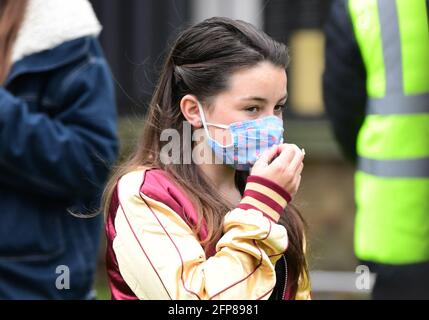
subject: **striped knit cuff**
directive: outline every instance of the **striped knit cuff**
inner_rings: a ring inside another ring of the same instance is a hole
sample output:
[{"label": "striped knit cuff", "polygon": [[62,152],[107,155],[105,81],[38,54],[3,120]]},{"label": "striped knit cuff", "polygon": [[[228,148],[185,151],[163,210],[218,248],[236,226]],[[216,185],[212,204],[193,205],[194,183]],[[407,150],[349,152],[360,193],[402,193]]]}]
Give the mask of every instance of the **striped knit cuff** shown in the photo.
[{"label": "striped knit cuff", "polygon": [[286,206],[291,201],[291,197],[289,193],[277,184],[263,177],[251,175],[247,178],[247,182],[243,197],[238,207],[245,210],[250,209],[255,209],[262,212],[266,216],[277,223]]}]

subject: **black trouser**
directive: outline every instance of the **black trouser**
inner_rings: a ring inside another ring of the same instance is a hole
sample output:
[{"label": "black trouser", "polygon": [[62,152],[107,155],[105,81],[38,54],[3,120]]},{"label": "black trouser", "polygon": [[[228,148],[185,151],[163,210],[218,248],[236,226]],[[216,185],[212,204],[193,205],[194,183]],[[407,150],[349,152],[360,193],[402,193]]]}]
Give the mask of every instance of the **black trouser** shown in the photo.
[{"label": "black trouser", "polygon": [[364,261],[361,261],[362,264],[368,266],[371,272],[376,273],[377,277],[372,292],[372,299],[376,300],[391,299],[429,299],[429,262],[415,264],[399,265],[389,265]]}]

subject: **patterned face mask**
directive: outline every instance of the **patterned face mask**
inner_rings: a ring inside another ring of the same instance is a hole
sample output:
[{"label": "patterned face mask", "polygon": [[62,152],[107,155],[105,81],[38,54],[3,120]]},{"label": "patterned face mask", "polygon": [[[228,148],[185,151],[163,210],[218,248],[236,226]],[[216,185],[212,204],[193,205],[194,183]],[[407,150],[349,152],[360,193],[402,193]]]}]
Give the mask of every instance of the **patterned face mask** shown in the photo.
[{"label": "patterned face mask", "polygon": [[[274,145],[283,143],[283,121],[279,117],[273,116],[269,116],[253,120],[235,122],[229,125],[208,123],[205,118],[201,104],[198,103],[201,118],[208,141],[208,143],[220,163],[232,165],[236,169],[242,171],[248,171],[254,165],[260,154]],[[230,143],[226,145],[221,144],[210,136],[208,126],[212,126],[230,131],[231,138]]]}]

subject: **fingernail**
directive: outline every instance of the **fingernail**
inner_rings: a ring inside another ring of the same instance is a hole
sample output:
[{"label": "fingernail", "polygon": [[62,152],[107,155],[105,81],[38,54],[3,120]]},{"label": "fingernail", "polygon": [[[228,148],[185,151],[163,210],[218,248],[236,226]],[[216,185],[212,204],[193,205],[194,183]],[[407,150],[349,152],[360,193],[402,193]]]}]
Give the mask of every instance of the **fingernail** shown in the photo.
[{"label": "fingernail", "polygon": [[305,154],[305,150],[306,149],[302,148],[302,152],[304,156],[306,153]]}]

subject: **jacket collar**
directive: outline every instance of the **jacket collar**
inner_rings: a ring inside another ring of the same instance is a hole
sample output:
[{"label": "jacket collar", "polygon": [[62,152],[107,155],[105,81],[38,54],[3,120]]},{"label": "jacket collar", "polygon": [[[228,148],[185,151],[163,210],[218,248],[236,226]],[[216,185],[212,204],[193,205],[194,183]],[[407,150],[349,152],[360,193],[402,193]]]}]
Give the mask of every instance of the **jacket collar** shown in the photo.
[{"label": "jacket collar", "polygon": [[27,56],[43,51],[55,48],[65,42],[87,36],[98,36],[101,31],[101,26],[88,0],[70,0],[66,1],[50,0],[30,0],[27,5],[23,21],[12,49],[12,64]]},{"label": "jacket collar", "polygon": [[4,84],[6,87],[14,79],[23,74],[44,72],[52,70],[68,64],[79,59],[88,54],[91,43],[91,37],[85,37],[66,42],[63,44],[49,51],[44,51],[34,54],[25,57],[14,64]]},{"label": "jacket collar", "polygon": [[12,69],[6,81],[6,84],[23,73],[47,71],[68,63],[80,57],[89,50],[90,42],[89,38],[98,36],[102,28],[88,0],[71,0],[67,1],[49,0],[29,0],[25,13],[23,21],[12,49]]}]

